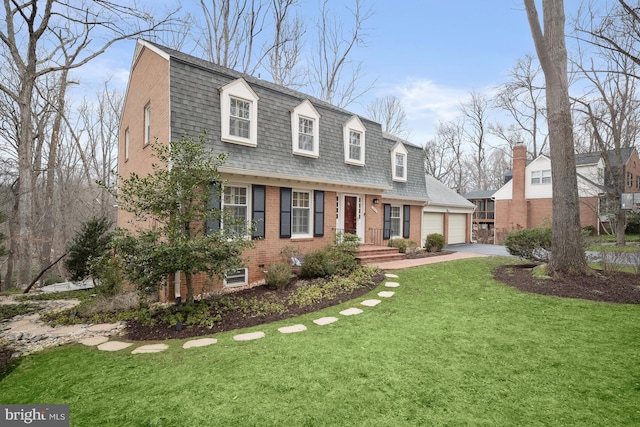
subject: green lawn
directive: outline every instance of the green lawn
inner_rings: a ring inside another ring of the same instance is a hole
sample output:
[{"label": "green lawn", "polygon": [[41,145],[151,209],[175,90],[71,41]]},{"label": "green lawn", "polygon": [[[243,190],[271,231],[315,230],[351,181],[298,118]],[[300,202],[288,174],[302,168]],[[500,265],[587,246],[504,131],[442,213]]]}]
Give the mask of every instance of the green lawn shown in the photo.
[{"label": "green lawn", "polygon": [[[337,312],[364,299],[284,322],[251,329],[266,331],[266,338],[241,344],[232,340],[233,333],[217,334],[219,342],[211,347],[183,350],[180,341],[169,341],[170,350],[160,354],[132,355],[128,352],[107,353],[79,345],[67,346],[28,357],[0,384],[0,403],[70,403],[72,426],[407,426],[421,425],[518,426],[526,425],[605,426],[640,425],[640,307],[561,299],[520,293],[492,280],[490,270],[505,259],[490,258],[441,263],[399,272],[399,289],[377,288],[369,297],[382,290],[394,290],[396,295],[354,317],[341,317]],[[296,323],[306,324],[308,331],[289,335],[280,334],[276,328]],[[338,316],[340,321],[320,328],[310,321],[321,316]]]}]

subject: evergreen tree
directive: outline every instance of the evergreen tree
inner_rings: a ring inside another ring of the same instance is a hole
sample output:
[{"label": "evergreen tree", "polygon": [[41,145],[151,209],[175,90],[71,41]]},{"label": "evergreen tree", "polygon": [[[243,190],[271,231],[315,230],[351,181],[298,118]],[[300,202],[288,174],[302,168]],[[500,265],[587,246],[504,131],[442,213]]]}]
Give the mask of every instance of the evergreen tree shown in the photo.
[{"label": "evergreen tree", "polygon": [[82,280],[94,274],[92,265],[94,261],[101,257],[104,253],[110,249],[111,238],[113,233],[110,230],[113,223],[103,216],[99,218],[93,218],[82,224],[81,230],[76,234],[67,249],[68,254],[64,264],[70,276],[71,280]]}]

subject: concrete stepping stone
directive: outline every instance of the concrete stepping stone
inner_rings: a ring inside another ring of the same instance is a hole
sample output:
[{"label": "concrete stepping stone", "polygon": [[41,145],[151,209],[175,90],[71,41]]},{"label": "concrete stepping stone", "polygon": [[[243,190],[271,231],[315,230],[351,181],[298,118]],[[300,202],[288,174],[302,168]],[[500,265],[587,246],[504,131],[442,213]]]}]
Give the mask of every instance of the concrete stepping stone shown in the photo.
[{"label": "concrete stepping stone", "polygon": [[148,345],[144,345],[135,349],[131,352],[132,354],[149,353],[157,353],[169,349],[168,345],[164,344],[152,344]]},{"label": "concrete stepping stone", "polygon": [[277,330],[280,332],[286,334],[300,332],[305,331],[307,330],[306,326],[301,324],[296,324],[298,325],[294,325],[286,327],[282,327]]},{"label": "concrete stepping stone", "polygon": [[250,333],[240,334],[233,337],[234,341],[248,341],[262,338],[266,335],[265,334],[264,332],[254,332]]},{"label": "concrete stepping stone", "polygon": [[386,282],[385,285],[387,287],[396,288],[394,287],[398,287],[401,285],[397,282]]},{"label": "concrete stepping stone", "polygon": [[360,304],[365,306],[372,307],[377,305],[382,301],[375,299],[368,299],[370,300],[365,300],[360,303]]},{"label": "concrete stepping stone", "polygon": [[104,343],[108,341],[108,337],[102,336],[95,336],[93,337],[87,338],[80,341],[79,342],[84,345],[89,346],[97,346]]},{"label": "concrete stepping stone", "polygon": [[350,308],[340,312],[341,315],[348,316],[360,314],[363,312],[361,309],[355,308]]},{"label": "concrete stepping stone", "polygon": [[388,273],[386,273],[385,276],[387,278],[398,278],[398,276],[394,274]]},{"label": "concrete stepping stone", "polygon": [[377,294],[377,295],[381,297],[386,298],[392,297],[395,293],[396,292],[388,291],[382,291]]},{"label": "concrete stepping stone", "polygon": [[108,341],[104,343],[97,346],[98,349],[104,351],[118,351],[124,349],[134,344],[130,343],[129,343],[117,341]]},{"label": "concrete stepping stone", "polygon": [[324,317],[322,318],[321,318],[314,320],[313,321],[314,324],[321,326],[327,325],[337,321],[339,319],[335,317]]},{"label": "concrete stepping stone", "polygon": [[198,347],[202,347],[210,345],[215,344],[217,343],[217,339],[211,338],[203,338],[201,339],[191,340],[184,343],[182,347],[185,349],[190,348]]},{"label": "concrete stepping stone", "polygon": [[93,325],[87,328],[88,331],[93,332],[106,332],[116,328],[120,325],[116,323],[107,323],[105,324],[99,324]]}]

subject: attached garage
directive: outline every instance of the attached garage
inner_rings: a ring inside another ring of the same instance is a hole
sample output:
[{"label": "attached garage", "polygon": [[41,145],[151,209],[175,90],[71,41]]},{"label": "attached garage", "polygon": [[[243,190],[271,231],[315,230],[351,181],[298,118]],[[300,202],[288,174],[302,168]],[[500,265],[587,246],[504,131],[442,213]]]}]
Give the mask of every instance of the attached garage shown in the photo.
[{"label": "attached garage", "polygon": [[436,233],[444,235],[444,213],[424,212],[423,215],[423,219],[421,241],[421,246],[423,246],[427,235],[431,234]]},{"label": "attached garage", "polygon": [[467,214],[458,214],[450,213],[448,223],[448,235],[447,244],[466,243],[467,223]]}]

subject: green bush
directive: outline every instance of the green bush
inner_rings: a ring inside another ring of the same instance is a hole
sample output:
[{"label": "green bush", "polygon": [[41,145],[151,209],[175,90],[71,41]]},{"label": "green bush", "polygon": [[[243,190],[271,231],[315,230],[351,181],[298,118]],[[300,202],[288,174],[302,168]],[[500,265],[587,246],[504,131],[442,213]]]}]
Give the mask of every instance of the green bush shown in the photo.
[{"label": "green bush", "polygon": [[312,278],[329,277],[335,275],[348,275],[358,267],[358,264],[355,255],[358,249],[360,242],[359,238],[355,235],[347,234],[336,234],[335,246],[329,246],[323,249],[316,250],[305,255],[303,263],[301,267],[300,274],[301,278]]},{"label": "green bush", "polygon": [[445,239],[443,235],[438,233],[433,233],[426,236],[425,242],[425,248],[430,252],[438,252],[442,250],[445,245]]},{"label": "green bush", "polygon": [[327,249],[320,249],[311,252],[305,255],[303,265],[302,263],[300,274],[302,278],[312,278],[327,277],[335,274],[336,268],[330,261],[329,250]]},{"label": "green bush", "polygon": [[507,249],[511,255],[517,256],[534,261],[547,261],[551,250],[551,228],[543,228],[521,229],[508,234],[505,243]]},{"label": "green bush", "polygon": [[268,265],[268,269],[265,273],[265,285],[270,289],[281,289],[287,286],[291,279],[291,275],[292,271],[290,265],[284,262],[273,262]]},{"label": "green bush", "polygon": [[123,288],[124,281],[122,269],[118,258],[109,254],[105,254],[96,260],[92,265],[92,269],[94,273],[95,285],[95,289],[97,293],[103,296],[116,296]]},{"label": "green bush", "polygon": [[92,269],[92,260],[98,258],[110,249],[112,233],[111,231],[112,223],[105,217],[96,217],[82,224],[81,230],[76,233],[67,249],[68,254],[64,263],[65,267],[70,275],[71,280],[82,280],[95,273]]},{"label": "green bush", "polygon": [[395,248],[398,248],[399,252],[402,253],[406,253],[408,245],[408,241],[403,238],[395,238],[390,240],[389,241],[388,246]]}]

